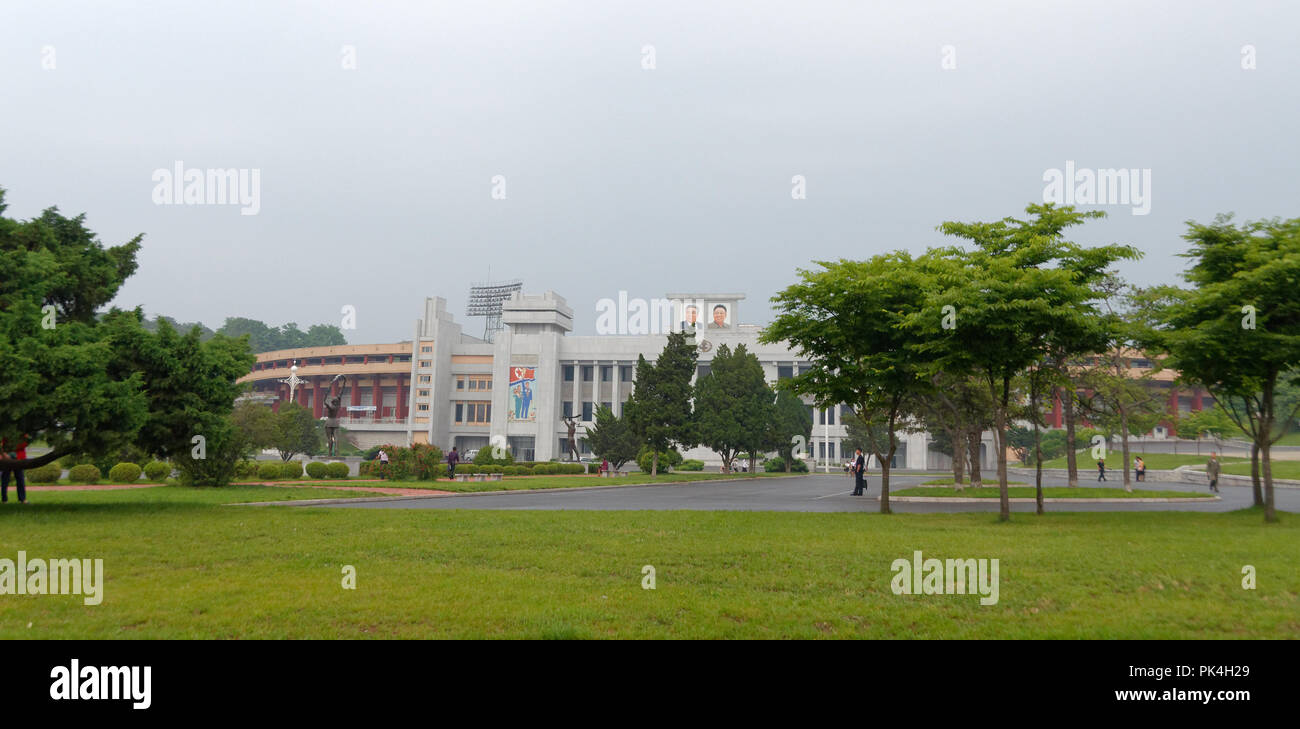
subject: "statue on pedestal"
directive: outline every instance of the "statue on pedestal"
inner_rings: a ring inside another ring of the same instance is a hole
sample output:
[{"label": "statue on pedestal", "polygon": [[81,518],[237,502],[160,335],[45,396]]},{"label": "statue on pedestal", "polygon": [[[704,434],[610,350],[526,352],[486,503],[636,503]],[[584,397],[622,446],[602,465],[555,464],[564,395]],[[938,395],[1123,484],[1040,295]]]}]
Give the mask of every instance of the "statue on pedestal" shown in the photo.
[{"label": "statue on pedestal", "polygon": [[561,419],[566,423],[568,429],[566,454],[571,461],[577,461],[579,457],[576,445],[576,431],[577,421],[571,416],[567,416]]},{"label": "statue on pedestal", "polygon": [[328,454],[331,458],[336,455],[337,433],[339,426],[339,414],[342,409],[341,395],[346,383],[346,375],[336,375],[329,385],[332,392],[335,383],[340,382],[338,394],[331,398],[327,398],[323,404],[326,440],[328,448]]}]

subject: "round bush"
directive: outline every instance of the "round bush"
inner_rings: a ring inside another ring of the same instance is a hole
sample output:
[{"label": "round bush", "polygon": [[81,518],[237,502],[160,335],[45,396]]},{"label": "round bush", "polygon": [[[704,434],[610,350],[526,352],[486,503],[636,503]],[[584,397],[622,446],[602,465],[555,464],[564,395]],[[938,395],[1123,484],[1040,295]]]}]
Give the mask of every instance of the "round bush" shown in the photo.
[{"label": "round bush", "polygon": [[258,465],[257,477],[264,480],[274,480],[281,478],[282,472],[280,464],[275,462],[265,462]]},{"label": "round bush", "polygon": [[686,459],[678,466],[678,470],[685,471],[703,471],[705,465],[703,461],[694,459]]},{"label": "round bush", "polygon": [[68,478],[70,483],[79,484],[96,484],[102,477],[100,469],[93,465],[89,464],[81,464],[70,469]]},{"label": "round bush", "polygon": [[455,471],[456,474],[475,474],[480,472],[479,467],[470,464],[468,465],[458,465]]},{"label": "round bush", "polygon": [[306,474],[313,479],[322,480],[328,477],[328,464],[321,462],[313,461],[306,464]]},{"label": "round bush", "polygon": [[250,460],[245,460],[236,465],[236,473],[237,477],[245,479],[251,479],[259,477],[260,464],[256,461]]},{"label": "round bush", "polygon": [[298,479],[302,477],[304,473],[304,467],[302,462],[294,460],[281,462],[280,467],[281,477],[285,479]]},{"label": "round bush", "polygon": [[145,477],[152,482],[161,482],[171,475],[172,467],[168,462],[154,460],[146,464],[143,470]]},{"label": "round bush", "polygon": [[340,479],[344,479],[349,477],[350,473],[350,469],[347,463],[339,462],[332,462],[327,464],[326,472],[327,478]]},{"label": "round bush", "polygon": [[142,472],[142,468],[138,465],[133,463],[118,463],[111,468],[109,472],[109,479],[116,483],[133,483],[138,481]]},{"label": "round bush", "polygon": [[56,483],[62,475],[63,467],[56,462],[32,469],[28,469],[25,475],[26,480],[33,483]]},{"label": "round bush", "polygon": [[[765,472],[785,472],[785,463],[783,458],[778,455],[766,460],[762,465]],[[808,472],[808,467],[805,460],[796,458],[792,460],[792,472]]]}]

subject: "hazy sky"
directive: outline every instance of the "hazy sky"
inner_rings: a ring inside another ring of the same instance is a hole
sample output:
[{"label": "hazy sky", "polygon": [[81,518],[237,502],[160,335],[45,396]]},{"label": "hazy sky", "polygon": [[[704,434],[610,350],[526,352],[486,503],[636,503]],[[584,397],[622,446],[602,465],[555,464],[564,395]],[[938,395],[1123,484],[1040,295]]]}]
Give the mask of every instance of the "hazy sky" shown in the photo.
[{"label": "hazy sky", "polygon": [[[1300,4],[1283,2],[664,2],[24,2],[0,1],[0,185],[8,190],[9,217],[30,218],[49,205],[86,216],[106,244],[145,234],[139,269],[115,302],[217,327],[227,315],[274,322],[339,323],[344,304],[358,310],[353,344],[407,339],[425,296],[442,295],[471,334],[482,328],[461,316],[470,282],[519,277],[528,291],[557,290],[574,307],[578,333],[594,333],[598,298],[661,296],[670,291],[746,291],[743,320],[762,323],[769,315],[767,299],[811,261],[938,245],[940,221],[1001,218],[1043,198],[1045,170],[1065,167],[1151,169],[1151,213],[1132,216],[1129,206],[1105,206],[1110,216],[1079,229],[1080,242],[1131,242],[1148,255],[1124,271],[1136,283],[1175,282],[1184,221],[1231,211],[1243,218],[1300,216],[1300,42]],[[188,167],[260,170],[260,210],[243,216],[238,205],[154,205],[154,173],[181,161]],[[806,178],[806,199],[792,200],[793,176]],[[506,200],[491,197],[496,175],[505,176]],[[1242,69],[1246,45],[1254,46],[1255,69]]]}]

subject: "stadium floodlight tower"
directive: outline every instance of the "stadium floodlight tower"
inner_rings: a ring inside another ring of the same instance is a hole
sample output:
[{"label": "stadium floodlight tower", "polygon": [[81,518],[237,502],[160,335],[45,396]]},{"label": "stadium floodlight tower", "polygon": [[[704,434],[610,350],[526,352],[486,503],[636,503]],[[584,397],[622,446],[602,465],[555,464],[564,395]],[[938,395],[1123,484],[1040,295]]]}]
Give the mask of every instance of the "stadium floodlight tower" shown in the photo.
[{"label": "stadium floodlight tower", "polygon": [[494,341],[494,335],[504,327],[501,322],[502,304],[512,296],[522,290],[522,280],[475,284],[471,286],[467,310],[467,316],[485,316],[484,339],[489,342]]}]

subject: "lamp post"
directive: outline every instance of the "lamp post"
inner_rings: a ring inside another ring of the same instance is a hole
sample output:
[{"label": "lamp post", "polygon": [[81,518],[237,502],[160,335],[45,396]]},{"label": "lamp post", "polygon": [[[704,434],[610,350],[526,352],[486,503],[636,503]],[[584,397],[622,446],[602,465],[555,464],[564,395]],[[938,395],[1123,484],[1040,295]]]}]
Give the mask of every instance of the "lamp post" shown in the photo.
[{"label": "lamp post", "polygon": [[279,380],[279,382],[289,385],[289,393],[288,402],[295,402],[294,398],[296,389],[298,385],[305,383],[305,380],[298,378],[297,373],[298,367],[295,361],[290,368],[290,377]]}]

